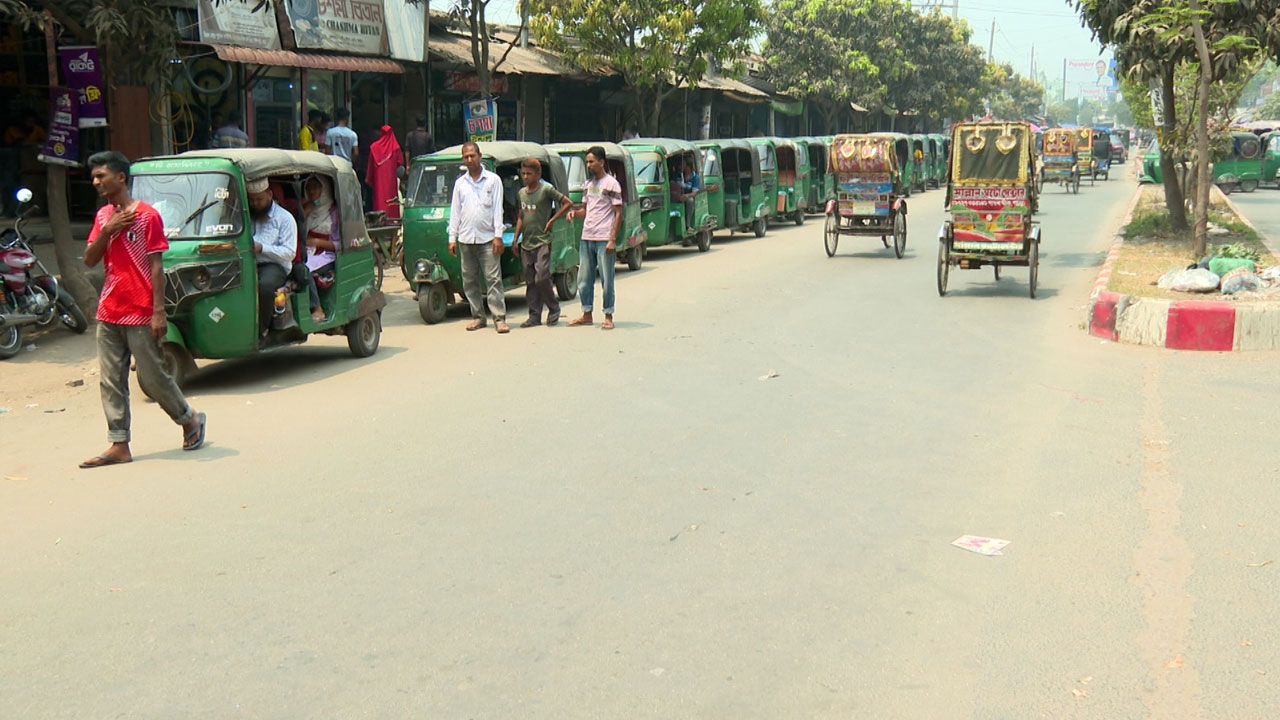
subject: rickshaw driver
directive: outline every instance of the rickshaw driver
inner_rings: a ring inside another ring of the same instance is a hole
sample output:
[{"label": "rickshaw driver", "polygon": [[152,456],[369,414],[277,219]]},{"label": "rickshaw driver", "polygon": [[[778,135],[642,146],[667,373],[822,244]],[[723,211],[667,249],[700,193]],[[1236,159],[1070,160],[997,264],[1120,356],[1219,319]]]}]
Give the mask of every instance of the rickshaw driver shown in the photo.
[{"label": "rickshaw driver", "polygon": [[293,216],[274,201],[268,179],[264,177],[248,181],[246,185],[253,228],[253,245],[257,263],[260,336],[265,336],[269,330],[276,291],[285,285],[296,254],[297,244],[297,224]]}]

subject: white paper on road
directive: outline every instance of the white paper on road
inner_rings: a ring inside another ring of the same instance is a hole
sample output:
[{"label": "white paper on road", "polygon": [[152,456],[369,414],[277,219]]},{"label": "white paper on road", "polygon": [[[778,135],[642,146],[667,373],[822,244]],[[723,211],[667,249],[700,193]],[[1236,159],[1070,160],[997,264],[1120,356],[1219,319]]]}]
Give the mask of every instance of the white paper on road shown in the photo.
[{"label": "white paper on road", "polygon": [[999,556],[1003,554],[1001,550],[1009,545],[1011,541],[995,538],[968,535],[964,535],[951,543],[953,546],[987,556]]}]

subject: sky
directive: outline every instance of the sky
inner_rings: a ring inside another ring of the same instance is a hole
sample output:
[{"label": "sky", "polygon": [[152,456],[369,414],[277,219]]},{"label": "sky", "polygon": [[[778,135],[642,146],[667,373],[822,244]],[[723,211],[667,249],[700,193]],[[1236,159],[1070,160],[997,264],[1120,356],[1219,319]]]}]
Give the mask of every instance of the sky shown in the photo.
[{"label": "sky", "polygon": [[[1082,60],[1098,58],[1102,48],[1081,25],[1079,17],[1065,0],[956,0],[959,4],[959,16],[967,21],[973,30],[972,42],[986,49],[990,40],[993,19],[996,27],[991,51],[996,61],[1011,64],[1016,72],[1024,76],[1029,75],[1033,46],[1036,54],[1036,65],[1050,76],[1050,80],[1061,77],[1064,59]],[[489,17],[491,21],[519,24],[517,0],[490,0]],[[939,0],[912,0],[913,7],[919,8],[938,3]],[[449,0],[433,0],[432,7],[447,7]],[[949,7],[952,0],[941,0]]]}]

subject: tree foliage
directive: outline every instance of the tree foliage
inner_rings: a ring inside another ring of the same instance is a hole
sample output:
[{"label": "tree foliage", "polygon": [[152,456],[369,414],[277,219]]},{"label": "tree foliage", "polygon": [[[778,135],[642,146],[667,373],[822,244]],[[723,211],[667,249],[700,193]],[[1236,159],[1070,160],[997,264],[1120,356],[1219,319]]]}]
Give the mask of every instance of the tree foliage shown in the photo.
[{"label": "tree foliage", "polygon": [[989,86],[988,95],[990,102],[990,113],[996,120],[1024,120],[1039,114],[1044,96],[1044,89],[1040,84],[1016,74],[1010,65],[989,64],[987,75]]},{"label": "tree foliage", "polygon": [[644,134],[657,133],[664,101],[680,86],[695,90],[713,66],[736,71],[763,19],[759,0],[557,0],[530,22],[539,44],[565,56],[567,60],[591,72],[616,71],[632,91]]}]

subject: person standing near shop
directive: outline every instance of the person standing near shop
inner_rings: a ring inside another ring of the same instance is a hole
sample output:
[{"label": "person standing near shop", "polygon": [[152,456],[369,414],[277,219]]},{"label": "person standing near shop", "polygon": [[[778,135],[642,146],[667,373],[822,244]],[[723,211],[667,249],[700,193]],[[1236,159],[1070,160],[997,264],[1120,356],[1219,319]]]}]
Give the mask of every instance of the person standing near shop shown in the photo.
[{"label": "person standing near shop", "polygon": [[196,450],[204,444],[206,416],[189,405],[171,376],[166,373],[158,344],[165,335],[168,325],[164,301],[164,275],[162,254],[168,247],[160,214],[148,204],[131,197],[128,184],[129,162],[121,153],[109,151],[93,154],[88,161],[94,186],[107,203],[97,212],[83,259],[88,268],[104,262],[104,282],[96,316],[101,398],[108,427],[109,449],[80,463],[80,468],[94,468],[131,462],[130,437],[129,375],[131,359],[136,361],[140,385],[183,430],[183,450]]},{"label": "person standing near shop", "polygon": [[427,128],[427,118],[423,115],[417,115],[416,120],[416,128],[406,135],[405,148],[405,166],[411,165],[413,158],[436,152],[435,143],[433,137]]},{"label": "person standing near shop", "polygon": [[481,153],[478,144],[469,140],[461,146],[462,160],[466,170],[454,181],[448,230],[450,255],[461,256],[464,292],[469,303],[473,320],[466,328],[470,332],[486,326],[485,303],[487,297],[489,310],[493,315],[497,332],[503,334],[510,332],[505,317],[505,298],[501,280],[500,257],[503,251],[503,190],[501,181],[495,173],[484,168],[481,162]]},{"label": "person standing near shop", "polygon": [[240,116],[238,111],[231,111],[226,117],[226,122],[214,129],[212,145],[215,148],[233,149],[249,147],[249,139],[246,133],[240,128]]},{"label": "person standing near shop", "polygon": [[517,193],[520,209],[513,237],[513,247],[519,247],[526,287],[526,293],[529,316],[521,325],[522,329],[542,324],[542,309],[545,304],[548,313],[546,322],[548,326],[556,325],[560,316],[560,304],[552,283],[550,268],[551,227],[574,207],[567,196],[542,179],[541,163],[536,158],[528,158],[521,162],[521,175],[524,185]]},{"label": "person standing near shop", "polygon": [[601,278],[605,319],[601,327],[604,331],[613,329],[615,260],[616,256],[615,238],[622,213],[622,190],[617,180],[605,170],[605,152],[601,146],[593,146],[587,151],[586,164],[590,177],[584,185],[585,217],[580,245],[580,299],[583,315],[570,322],[570,326],[588,326],[593,324],[594,294],[595,279],[598,267]]},{"label": "person standing near shop", "polygon": [[399,195],[400,178],[397,170],[404,166],[404,152],[396,139],[394,131],[389,124],[381,127],[381,137],[369,145],[369,157],[365,174],[365,181],[371,192],[371,205],[374,211],[384,212],[387,219],[398,220],[402,217]]},{"label": "person standing near shop", "polygon": [[359,145],[358,135],[349,127],[350,111],[345,108],[339,108],[335,113],[335,125],[327,130],[326,139],[332,154],[344,158],[354,166],[359,154]]}]

